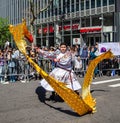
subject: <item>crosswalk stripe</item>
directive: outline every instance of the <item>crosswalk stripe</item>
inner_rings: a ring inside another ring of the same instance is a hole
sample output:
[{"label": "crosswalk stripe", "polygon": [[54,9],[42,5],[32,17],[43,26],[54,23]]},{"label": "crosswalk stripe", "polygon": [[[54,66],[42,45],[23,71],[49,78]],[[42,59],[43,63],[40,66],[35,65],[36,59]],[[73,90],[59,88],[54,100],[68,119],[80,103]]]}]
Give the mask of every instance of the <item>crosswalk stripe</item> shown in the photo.
[{"label": "crosswalk stripe", "polygon": [[109,87],[120,87],[120,83],[112,85],[109,85]]},{"label": "crosswalk stripe", "polygon": [[94,82],[91,84],[96,84],[94,85],[99,84],[109,83],[115,81],[119,81],[120,79],[120,78],[118,78],[116,79],[106,80]]}]

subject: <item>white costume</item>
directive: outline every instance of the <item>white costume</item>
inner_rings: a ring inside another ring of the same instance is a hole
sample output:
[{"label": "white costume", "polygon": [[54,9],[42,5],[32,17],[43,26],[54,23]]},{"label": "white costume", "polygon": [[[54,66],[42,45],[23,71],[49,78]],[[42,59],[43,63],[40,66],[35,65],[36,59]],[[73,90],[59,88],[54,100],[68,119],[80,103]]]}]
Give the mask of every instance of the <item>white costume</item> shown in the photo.
[{"label": "white costume", "polygon": [[[80,83],[79,83],[77,78],[73,70],[72,71],[71,59],[72,61],[72,56],[70,52],[68,51],[67,51],[64,53],[58,52],[60,53],[55,54],[55,52],[52,54],[48,53],[50,52],[42,51],[41,49],[40,53],[41,51],[41,55],[43,55],[43,57],[51,58],[55,59],[53,58],[59,59],[59,62],[56,63],[56,66],[49,75],[54,77],[55,79],[60,81],[66,83],[66,86],[71,89],[74,90],[79,90],[81,87]],[[46,89],[48,91],[54,91],[53,89],[48,83],[45,79],[42,79],[40,82],[42,87]]]}]

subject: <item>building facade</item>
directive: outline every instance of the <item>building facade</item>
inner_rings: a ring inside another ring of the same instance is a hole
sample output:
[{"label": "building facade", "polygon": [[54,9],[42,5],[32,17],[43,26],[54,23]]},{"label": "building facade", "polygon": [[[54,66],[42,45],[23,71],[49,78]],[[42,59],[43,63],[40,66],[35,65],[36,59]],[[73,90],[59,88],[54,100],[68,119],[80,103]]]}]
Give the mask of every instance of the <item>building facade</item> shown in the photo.
[{"label": "building facade", "polygon": [[[85,42],[88,46],[93,45],[97,42],[109,42],[118,41],[119,39],[119,31],[120,24],[118,16],[119,14],[119,6],[117,7],[119,0],[53,0],[52,4],[44,11],[37,15],[37,19],[35,20],[34,27],[34,34],[36,42],[37,45],[42,46],[54,46],[61,43],[61,42],[65,42],[69,45],[71,46],[77,44],[81,45]],[[27,24],[30,25],[30,21],[31,17],[30,12],[30,7],[29,0],[1,0],[0,3],[0,16],[2,17],[6,17],[8,18],[10,23],[12,24],[16,24],[21,23],[22,18],[24,18],[27,20]],[[34,4],[34,9],[37,14],[38,9],[39,10],[46,7],[49,3],[49,0],[33,0]]]}]

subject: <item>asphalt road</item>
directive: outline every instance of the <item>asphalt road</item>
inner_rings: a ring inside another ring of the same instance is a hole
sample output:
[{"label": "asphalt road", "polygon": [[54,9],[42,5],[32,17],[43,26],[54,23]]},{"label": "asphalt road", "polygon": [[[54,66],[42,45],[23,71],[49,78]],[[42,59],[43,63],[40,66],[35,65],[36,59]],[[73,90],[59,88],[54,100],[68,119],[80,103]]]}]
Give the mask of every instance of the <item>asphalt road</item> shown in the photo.
[{"label": "asphalt road", "polygon": [[[11,83],[6,85],[0,84],[0,123],[120,123],[120,81],[118,76],[114,77],[101,77],[97,79],[93,80],[93,84],[91,86],[91,92],[94,98],[96,98],[96,102],[97,112],[93,114],[87,114],[83,116],[80,116],[75,113],[65,102],[58,102],[46,101],[46,104],[42,102],[43,97],[39,97],[41,96],[41,88],[39,85],[39,81],[35,81],[33,80],[28,83],[20,83],[22,82]],[[81,85],[83,81],[83,78],[79,78]],[[100,82],[104,80],[113,80],[112,82],[108,81]],[[48,97],[51,93],[47,93],[46,96]]]}]

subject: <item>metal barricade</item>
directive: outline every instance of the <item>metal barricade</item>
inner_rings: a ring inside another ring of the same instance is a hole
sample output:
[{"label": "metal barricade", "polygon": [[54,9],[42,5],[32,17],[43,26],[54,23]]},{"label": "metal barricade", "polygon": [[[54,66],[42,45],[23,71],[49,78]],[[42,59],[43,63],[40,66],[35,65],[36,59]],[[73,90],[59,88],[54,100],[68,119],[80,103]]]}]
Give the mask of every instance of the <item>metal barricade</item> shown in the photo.
[{"label": "metal barricade", "polygon": [[43,58],[45,59],[40,59],[40,65],[42,66],[40,66],[45,72],[49,73],[52,69],[51,60],[50,60],[46,58],[47,59]]},{"label": "metal barricade", "polygon": [[[78,74],[80,78],[81,77],[85,77],[83,76],[85,75],[89,65],[90,60],[88,59],[90,58],[80,58],[80,59],[82,63],[81,67],[78,67],[78,64],[76,67],[76,58],[74,62],[74,67],[73,68],[75,69],[73,69],[77,76]],[[102,71],[100,66],[100,62],[96,67],[94,73],[95,71],[96,76],[100,76],[98,77],[102,76]]]},{"label": "metal barricade", "polygon": [[[8,60],[4,59],[5,60],[0,61],[0,81],[1,83],[7,81],[14,82],[19,81],[24,82],[28,82],[32,79],[34,79],[39,76],[40,76],[36,71],[25,58],[21,58],[23,59],[12,59]],[[48,73],[50,72],[52,68],[51,65],[51,61],[48,59],[40,59],[35,62],[42,68],[42,69]],[[3,65],[2,63],[3,61]]]},{"label": "metal barricade", "polygon": [[116,57],[110,59],[106,59],[102,61],[99,65],[99,69],[101,70],[103,75],[109,76],[120,75],[120,56],[116,56]]},{"label": "metal barricade", "polygon": [[[2,84],[2,81],[9,81],[13,82],[18,81],[25,81],[29,82],[31,79],[35,79],[37,77],[35,76],[40,76],[36,71],[25,58],[21,58],[23,59],[13,59],[9,60],[3,59],[5,60],[0,61],[0,81]],[[97,68],[98,76],[103,76],[101,75],[109,76],[120,75],[120,57],[118,56],[114,57],[116,58],[110,59],[106,59],[101,62],[97,65]],[[85,74],[87,70],[88,66],[89,59],[81,59],[81,67],[76,66],[76,61],[74,61],[73,65],[73,69],[77,76],[78,75],[84,77]],[[53,69],[52,62],[51,60],[47,59],[37,59],[37,61],[35,61],[42,69],[48,73]],[[1,63],[3,62],[3,64]]]}]

